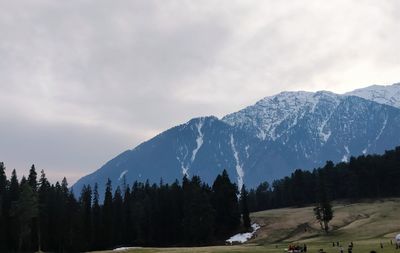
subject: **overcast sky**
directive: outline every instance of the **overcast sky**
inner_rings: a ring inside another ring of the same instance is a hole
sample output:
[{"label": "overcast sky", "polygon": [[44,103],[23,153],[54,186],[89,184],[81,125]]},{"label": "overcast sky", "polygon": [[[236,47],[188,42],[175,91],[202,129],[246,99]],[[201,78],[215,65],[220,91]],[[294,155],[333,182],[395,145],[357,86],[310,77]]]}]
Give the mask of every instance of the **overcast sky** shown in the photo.
[{"label": "overcast sky", "polygon": [[259,99],[286,90],[326,90],[342,92],[373,84],[389,84],[400,81],[400,1],[337,0],[333,1],[310,0],[208,1],[144,0],[140,1],[82,0],[55,1],[35,0],[18,1],[0,0],[0,161],[5,161],[8,173],[15,167],[20,175],[26,173],[33,162],[39,170],[43,168],[53,182],[67,176],[71,184],[82,176],[97,169],[111,158],[164,130],[198,116],[213,115],[219,117],[254,103]]}]

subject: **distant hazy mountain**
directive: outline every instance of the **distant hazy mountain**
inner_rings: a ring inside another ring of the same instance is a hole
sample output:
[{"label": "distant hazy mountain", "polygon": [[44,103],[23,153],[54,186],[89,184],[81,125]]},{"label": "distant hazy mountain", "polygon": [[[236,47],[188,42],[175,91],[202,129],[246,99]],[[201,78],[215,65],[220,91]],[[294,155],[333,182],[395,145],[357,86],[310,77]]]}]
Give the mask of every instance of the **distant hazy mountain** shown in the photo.
[{"label": "distant hazy mountain", "polygon": [[400,144],[400,84],[395,84],[390,86],[372,86],[341,95],[326,91],[314,92],[283,92],[277,95],[264,98],[253,105],[219,119],[215,117],[195,118],[184,124],[170,129],[130,150],[124,152],[108,162],[97,171],[80,179],[73,187],[79,191],[84,184],[99,183],[99,191],[102,192],[107,178],[112,180],[114,187],[123,183],[124,178],[129,185],[135,180],[142,181],[148,179],[152,182],[158,183],[161,179],[166,183],[172,182],[176,179],[180,180],[185,173],[190,176],[198,175],[205,181],[210,183],[223,169],[227,169],[231,177],[237,180],[238,185],[244,183],[249,186],[254,186],[263,181],[276,179],[288,175],[296,168],[309,169],[323,165],[326,160],[346,161],[352,156],[373,153],[381,153],[386,149],[391,149]]}]

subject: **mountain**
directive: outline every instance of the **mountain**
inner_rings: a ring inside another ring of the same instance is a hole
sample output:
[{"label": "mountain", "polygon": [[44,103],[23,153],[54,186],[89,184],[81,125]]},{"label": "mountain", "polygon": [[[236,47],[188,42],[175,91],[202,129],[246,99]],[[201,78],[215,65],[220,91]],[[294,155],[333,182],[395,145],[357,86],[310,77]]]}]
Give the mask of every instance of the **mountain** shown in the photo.
[{"label": "mountain", "polygon": [[360,97],[379,103],[389,105],[395,107],[400,108],[400,83],[396,83],[396,84],[384,86],[382,85],[374,85],[364,88],[355,90],[345,94],[348,95],[356,96]]},{"label": "mountain", "polygon": [[312,92],[284,92],[262,99],[253,105],[219,119],[215,117],[195,118],[186,123],[172,128],[130,150],[124,152],[108,162],[97,171],[80,179],[72,188],[79,191],[84,184],[99,183],[99,191],[102,192],[107,178],[111,178],[114,188],[125,181],[130,184],[135,180],[142,181],[148,180],[154,184],[162,180],[169,183],[181,179],[183,175],[198,175],[206,182],[211,183],[217,174],[226,169],[231,177],[236,179],[239,186],[243,183],[252,187],[263,181],[281,178],[291,173],[296,168],[309,169],[323,165],[327,160],[337,161],[346,161],[352,156],[373,153],[381,153],[400,144],[400,109],[398,105],[400,85],[396,84],[391,86],[372,86],[341,95],[326,91]]}]

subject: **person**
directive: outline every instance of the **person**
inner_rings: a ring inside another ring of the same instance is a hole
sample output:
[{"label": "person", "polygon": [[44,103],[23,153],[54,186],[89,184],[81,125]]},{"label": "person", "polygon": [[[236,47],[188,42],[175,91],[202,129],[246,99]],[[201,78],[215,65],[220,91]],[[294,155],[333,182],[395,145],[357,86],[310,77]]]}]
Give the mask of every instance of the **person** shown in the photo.
[{"label": "person", "polygon": [[380,246],[380,248],[383,249],[384,247],[381,241]]},{"label": "person", "polygon": [[342,246],[340,246],[340,253],[344,253],[344,250]]},{"label": "person", "polygon": [[305,243],[303,246],[303,252],[307,252],[307,245]]},{"label": "person", "polygon": [[349,244],[348,247],[348,253],[352,253],[353,246],[351,245],[353,244]]}]

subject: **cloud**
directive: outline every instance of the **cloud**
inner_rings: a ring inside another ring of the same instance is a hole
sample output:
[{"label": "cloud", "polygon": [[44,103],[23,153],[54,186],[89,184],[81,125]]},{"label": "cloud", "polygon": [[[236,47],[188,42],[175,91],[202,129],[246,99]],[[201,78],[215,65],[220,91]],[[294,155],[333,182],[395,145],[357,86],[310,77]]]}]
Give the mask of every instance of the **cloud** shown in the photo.
[{"label": "cloud", "polygon": [[38,1],[0,1],[0,100],[1,139],[6,140],[0,148],[1,159],[11,167],[28,167],[37,160],[52,178],[64,173],[77,177],[92,171],[119,152],[132,147],[166,129],[196,116],[211,115],[221,116],[253,103],[258,99],[285,90],[317,90],[324,89],[341,92],[375,83],[390,83],[398,81],[400,70],[399,34],[400,18],[397,14],[400,9],[398,1],[349,1],[341,0],[327,3],[316,0],[271,1],[135,1],[75,0],[60,2],[42,0]]}]

